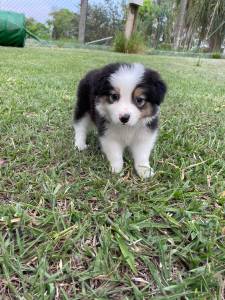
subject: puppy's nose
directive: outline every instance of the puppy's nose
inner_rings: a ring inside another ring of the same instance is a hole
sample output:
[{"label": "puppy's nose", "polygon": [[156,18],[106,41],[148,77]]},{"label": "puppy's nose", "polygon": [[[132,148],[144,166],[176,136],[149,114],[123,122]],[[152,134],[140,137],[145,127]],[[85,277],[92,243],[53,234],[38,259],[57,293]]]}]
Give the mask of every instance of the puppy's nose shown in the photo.
[{"label": "puppy's nose", "polygon": [[123,124],[127,123],[130,117],[130,115],[128,114],[123,114],[125,115],[121,115],[119,118],[120,120]]}]

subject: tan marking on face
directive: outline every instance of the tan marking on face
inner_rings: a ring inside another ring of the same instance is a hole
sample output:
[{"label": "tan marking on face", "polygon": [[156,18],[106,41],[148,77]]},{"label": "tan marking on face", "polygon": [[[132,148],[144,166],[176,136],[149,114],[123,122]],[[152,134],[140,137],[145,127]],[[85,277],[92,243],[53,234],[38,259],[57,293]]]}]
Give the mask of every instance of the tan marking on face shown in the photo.
[{"label": "tan marking on face", "polygon": [[144,89],[139,87],[135,89],[133,93],[133,97],[135,98],[136,97],[142,96],[144,93]]},{"label": "tan marking on face", "polygon": [[[147,101],[141,109],[140,107],[141,117],[142,118],[150,117],[152,116],[153,110],[152,105],[148,102]],[[145,94],[145,92],[143,88],[138,87],[138,88],[135,89],[133,93],[133,98],[138,97],[139,97]]]},{"label": "tan marking on face", "polygon": [[153,108],[152,110],[152,105],[148,102],[147,101],[143,107],[142,106],[141,113],[141,118],[151,117],[152,116]]},{"label": "tan marking on face", "polygon": [[[105,96],[107,95],[99,97],[99,102],[103,104],[106,103],[110,103],[109,97],[111,96]],[[114,94],[119,94],[120,96],[120,92],[119,88],[113,88],[110,92],[111,94],[116,93]]]},{"label": "tan marking on face", "polygon": [[108,102],[108,96],[102,96],[100,97],[99,98],[99,102],[103,104],[107,102]]}]

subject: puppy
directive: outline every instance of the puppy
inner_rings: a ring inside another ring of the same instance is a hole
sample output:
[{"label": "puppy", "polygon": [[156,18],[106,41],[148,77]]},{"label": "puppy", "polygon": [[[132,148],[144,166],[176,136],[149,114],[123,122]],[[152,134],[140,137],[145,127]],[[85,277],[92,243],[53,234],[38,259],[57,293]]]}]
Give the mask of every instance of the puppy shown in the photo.
[{"label": "puppy", "polygon": [[157,138],[159,115],[159,107],[164,98],[166,91],[166,85],[162,80],[157,72],[146,68],[142,64],[136,63],[132,64],[124,63],[115,63],[107,65],[103,68],[91,71],[80,81],[77,94],[77,101],[74,113],[75,145],[79,150],[83,150],[87,148],[86,141],[87,133],[90,123],[94,123],[97,129],[102,150],[105,154],[110,163],[111,167],[113,173],[121,173],[123,166],[123,153],[125,148],[128,147],[133,157],[136,171],[139,176],[145,178],[155,175],[149,163],[149,157]]}]

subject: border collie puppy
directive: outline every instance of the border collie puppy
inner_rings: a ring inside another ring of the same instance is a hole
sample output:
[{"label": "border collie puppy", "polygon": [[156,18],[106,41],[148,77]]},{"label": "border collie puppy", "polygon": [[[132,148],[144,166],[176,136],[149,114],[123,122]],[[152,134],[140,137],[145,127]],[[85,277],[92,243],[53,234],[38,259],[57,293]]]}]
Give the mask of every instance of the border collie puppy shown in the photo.
[{"label": "border collie puppy", "polygon": [[107,65],[103,68],[91,71],[81,80],[78,87],[76,107],[74,113],[75,145],[79,150],[83,150],[87,148],[86,141],[87,133],[90,123],[94,123],[97,129],[102,150],[111,164],[112,173],[121,173],[123,166],[123,154],[125,147],[128,147],[133,157],[136,171],[140,177],[146,178],[155,175],[149,163],[150,154],[156,141],[158,129],[159,107],[164,98],[166,91],[166,86],[160,77],[158,73],[150,69],[146,69],[142,64],[136,63],[132,64],[124,63],[115,63]]}]

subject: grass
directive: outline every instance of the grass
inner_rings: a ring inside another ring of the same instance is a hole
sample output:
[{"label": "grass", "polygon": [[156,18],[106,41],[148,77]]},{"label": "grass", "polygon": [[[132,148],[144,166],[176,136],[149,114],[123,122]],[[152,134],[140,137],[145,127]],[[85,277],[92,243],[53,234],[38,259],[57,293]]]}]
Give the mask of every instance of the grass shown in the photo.
[{"label": "grass", "polygon": [[[113,299],[117,300],[140,299],[224,299],[225,280],[225,221],[224,216],[225,192],[225,98],[225,61],[201,59],[201,65],[196,67],[197,59],[192,58],[128,55],[90,50],[50,49],[27,48],[23,49],[1,48],[0,55],[0,206],[0,299],[85,299],[96,300]],[[160,137],[150,162],[156,171],[155,177],[146,181],[141,180],[135,175],[130,157],[126,156],[124,176],[111,176],[107,162],[100,153],[95,134],[89,137],[90,148],[81,154],[74,150],[71,118],[76,86],[84,73],[90,69],[114,61],[138,61],[161,72],[169,87],[169,92],[162,108]]]}]

